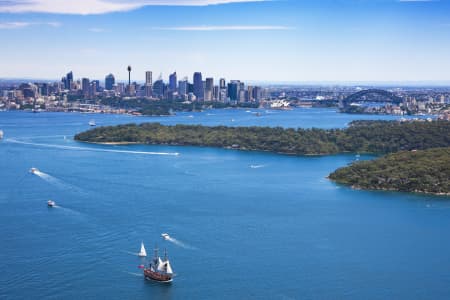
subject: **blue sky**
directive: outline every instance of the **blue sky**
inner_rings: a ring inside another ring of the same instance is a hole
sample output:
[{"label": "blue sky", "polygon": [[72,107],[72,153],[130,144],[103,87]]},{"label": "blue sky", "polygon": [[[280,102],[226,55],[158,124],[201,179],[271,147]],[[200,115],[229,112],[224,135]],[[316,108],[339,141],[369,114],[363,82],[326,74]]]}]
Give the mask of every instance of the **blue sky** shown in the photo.
[{"label": "blue sky", "polygon": [[76,1],[53,0],[0,0],[0,20],[1,56],[0,77],[24,77],[57,79],[72,69],[76,78],[103,79],[110,71],[119,79],[127,78],[126,67],[129,63],[133,68],[132,76],[134,80],[143,80],[145,70],[152,70],[156,79],[161,72],[165,80],[173,70],[181,77],[187,76],[191,79],[193,71],[202,71],[204,75],[219,78],[265,81],[291,81],[295,82],[334,81],[450,81],[450,2],[446,0],[424,1],[402,0],[284,0],[262,1],[236,0],[83,0]]}]

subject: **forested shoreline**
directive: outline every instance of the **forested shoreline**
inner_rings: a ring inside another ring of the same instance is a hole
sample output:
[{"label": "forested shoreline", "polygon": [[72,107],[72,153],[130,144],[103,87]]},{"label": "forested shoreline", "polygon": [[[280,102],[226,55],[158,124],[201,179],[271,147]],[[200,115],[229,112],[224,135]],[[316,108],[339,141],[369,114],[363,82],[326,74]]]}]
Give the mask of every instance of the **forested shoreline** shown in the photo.
[{"label": "forested shoreline", "polygon": [[350,152],[373,153],[390,153],[403,150],[421,150],[432,148],[450,146],[450,122],[441,121],[427,122],[360,121],[359,121],[354,121],[345,129],[298,129],[275,127],[230,127],[222,126],[182,125],[167,126],[156,123],[131,124],[103,127],[99,127],[76,135],[75,140],[94,143],[129,143],[204,146],[230,148],[245,150],[266,151],[278,153],[298,155],[320,155]]},{"label": "forested shoreline", "polygon": [[413,151],[403,151],[387,155],[373,160],[356,162],[349,166],[341,168],[330,174],[329,178],[338,183],[348,185],[356,188],[374,190],[391,190],[395,191],[427,193],[443,195],[450,195],[450,148],[437,148],[433,149]]},{"label": "forested shoreline", "polygon": [[[117,144],[149,144],[187,146],[202,146],[226,148],[251,151],[264,151],[292,155],[323,155],[343,153],[360,153],[391,154],[384,157],[370,161],[356,163],[338,170],[330,175],[330,179],[340,183],[366,189],[382,189],[444,194],[450,193],[448,183],[450,164],[448,148],[450,144],[450,121],[410,121],[406,122],[388,121],[354,121],[346,129],[298,129],[275,127],[239,127],[188,125],[178,125],[170,126],[157,123],[130,124],[95,128],[75,135],[75,140],[92,143]],[[419,170],[416,174],[407,168],[413,168]],[[439,148],[436,153],[426,149]],[[431,153],[435,159],[426,159]]]}]

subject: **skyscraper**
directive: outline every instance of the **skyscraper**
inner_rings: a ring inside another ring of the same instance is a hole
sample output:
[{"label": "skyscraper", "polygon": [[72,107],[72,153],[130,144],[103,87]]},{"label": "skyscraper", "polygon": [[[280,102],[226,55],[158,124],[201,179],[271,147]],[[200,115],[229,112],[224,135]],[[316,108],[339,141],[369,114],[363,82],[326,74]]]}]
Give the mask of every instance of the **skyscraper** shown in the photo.
[{"label": "skyscraper", "polygon": [[68,74],[67,72],[65,84],[65,89],[70,90],[73,82],[73,73],[71,70]]},{"label": "skyscraper", "polygon": [[82,92],[84,97],[87,98],[89,97],[90,93],[90,80],[87,78],[82,78]]},{"label": "skyscraper", "polygon": [[152,97],[153,95],[153,89],[152,72],[150,71],[146,71],[145,74],[145,88],[144,86],[145,92],[145,96],[148,97]]},{"label": "skyscraper", "polygon": [[204,95],[205,101],[212,101],[213,97],[214,82],[213,78],[206,78],[205,90],[205,94]]},{"label": "skyscraper", "polygon": [[154,83],[153,88],[153,93],[156,97],[160,97],[160,98],[164,96],[165,88],[164,90],[165,85],[162,79],[159,79]]},{"label": "skyscraper", "polygon": [[153,83],[152,78],[152,72],[150,71],[146,71],[145,74],[145,84],[148,85],[152,86]]},{"label": "skyscraper", "polygon": [[183,79],[185,80],[179,81],[178,86],[178,91],[179,95],[183,96],[184,95],[188,94],[188,83],[187,79]]},{"label": "skyscraper", "polygon": [[237,101],[239,96],[240,81],[233,80],[229,83],[228,84],[228,97],[229,97],[231,101]]},{"label": "skyscraper", "polygon": [[195,72],[193,78],[194,94],[199,101],[204,99],[204,90],[202,76],[201,72]]},{"label": "skyscraper", "polygon": [[113,90],[113,86],[115,83],[115,78],[113,74],[108,74],[105,78],[105,89],[108,90]]},{"label": "skyscraper", "polygon": [[226,80],[223,78],[221,78],[220,81],[220,86],[219,84],[220,88],[221,89],[226,89]]},{"label": "skyscraper", "polygon": [[176,72],[172,73],[169,77],[169,91],[174,92],[177,90],[177,73]]}]

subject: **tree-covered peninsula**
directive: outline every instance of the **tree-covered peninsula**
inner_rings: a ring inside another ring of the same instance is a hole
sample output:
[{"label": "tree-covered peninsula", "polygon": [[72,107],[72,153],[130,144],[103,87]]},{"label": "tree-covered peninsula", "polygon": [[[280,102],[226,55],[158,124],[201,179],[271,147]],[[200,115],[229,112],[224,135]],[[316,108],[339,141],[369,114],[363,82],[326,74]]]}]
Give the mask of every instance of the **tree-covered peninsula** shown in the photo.
[{"label": "tree-covered peninsula", "polygon": [[450,195],[450,148],[437,148],[435,149],[413,151],[403,151],[387,155],[377,159],[369,161],[360,161],[346,167],[341,168],[330,174],[329,178],[338,183],[349,185],[355,188],[378,190],[393,190],[397,191],[442,194]]},{"label": "tree-covered peninsula", "polygon": [[286,129],[279,127],[235,127],[217,126],[213,127],[197,125],[182,125],[168,126],[157,123],[131,124],[96,128],[76,135],[75,140],[94,143],[115,143],[119,144],[128,143],[182,145],[220,147],[244,150],[267,151],[286,154],[301,155],[318,155],[348,152],[389,153],[403,150],[424,149],[450,146],[450,122],[443,121],[423,122],[355,121],[347,129]]}]

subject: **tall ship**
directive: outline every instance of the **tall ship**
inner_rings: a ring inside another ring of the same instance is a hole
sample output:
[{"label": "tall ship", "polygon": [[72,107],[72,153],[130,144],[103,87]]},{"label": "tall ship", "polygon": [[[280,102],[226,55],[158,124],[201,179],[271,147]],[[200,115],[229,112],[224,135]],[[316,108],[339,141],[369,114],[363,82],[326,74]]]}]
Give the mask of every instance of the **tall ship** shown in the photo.
[{"label": "tall ship", "polygon": [[164,260],[160,258],[158,254],[158,248],[154,248],[154,256],[148,267],[149,268],[144,268],[144,277],[149,280],[153,280],[155,281],[167,283],[172,282],[174,274],[168,258],[167,251],[165,250]]}]

